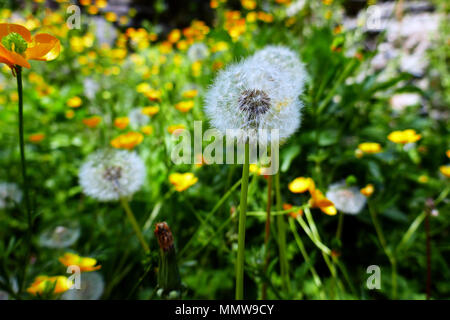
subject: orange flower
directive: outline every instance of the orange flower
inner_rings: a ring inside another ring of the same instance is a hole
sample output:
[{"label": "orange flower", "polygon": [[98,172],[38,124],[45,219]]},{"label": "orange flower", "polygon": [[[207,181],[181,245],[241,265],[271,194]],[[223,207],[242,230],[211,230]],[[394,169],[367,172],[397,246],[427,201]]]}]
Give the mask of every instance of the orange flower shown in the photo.
[{"label": "orange flower", "polygon": [[111,141],[111,146],[118,149],[126,149],[130,150],[137,146],[138,145],[143,141],[143,134],[142,134],[138,132],[131,132],[124,134],[120,135]]},{"label": "orange flower", "polygon": [[129,122],[129,118],[127,117],[119,117],[114,120],[114,126],[122,130],[126,128],[128,126]]},{"label": "orange flower", "polygon": [[40,33],[32,36],[30,32],[26,27],[16,24],[0,23],[0,63],[6,63],[12,70],[16,65],[27,68],[31,68],[28,60],[51,61],[58,57],[60,52],[60,41],[52,35],[45,33]]},{"label": "orange flower", "polygon": [[101,264],[96,266],[97,262],[97,260],[93,258],[87,257],[83,257],[73,253],[68,252],[58,259],[62,264],[68,267],[68,266],[75,265],[79,267],[81,272],[88,272],[97,270],[101,268]]},{"label": "orange flower", "polygon": [[[293,211],[289,213],[290,216],[295,219],[296,218],[303,215],[303,211],[300,207],[297,211]],[[293,205],[285,203],[283,205],[283,210],[289,210],[293,208]]]},{"label": "orange flower", "polygon": [[145,115],[149,116],[153,116],[158,113],[160,109],[159,108],[158,106],[150,106],[142,108],[142,113]]},{"label": "orange flower", "polygon": [[28,289],[27,287],[27,292],[35,295],[37,294],[41,294],[48,290],[54,285],[53,293],[57,294],[62,293],[70,289],[73,284],[71,280],[64,276],[56,276],[50,277],[43,275],[36,277],[34,281]]},{"label": "orange flower", "polygon": [[102,120],[100,116],[91,116],[93,117],[83,119],[82,121],[86,126],[90,128],[94,128],[98,126],[101,121]]},{"label": "orange flower", "polygon": [[45,137],[45,134],[43,133],[36,133],[29,136],[29,141],[33,143],[38,143],[42,141]]},{"label": "orange flower", "polygon": [[337,210],[334,206],[333,202],[326,198],[320,190],[316,189],[314,189],[311,193],[312,198],[309,201],[310,206],[313,208],[318,208],[323,212],[328,215],[335,215],[337,214]]}]

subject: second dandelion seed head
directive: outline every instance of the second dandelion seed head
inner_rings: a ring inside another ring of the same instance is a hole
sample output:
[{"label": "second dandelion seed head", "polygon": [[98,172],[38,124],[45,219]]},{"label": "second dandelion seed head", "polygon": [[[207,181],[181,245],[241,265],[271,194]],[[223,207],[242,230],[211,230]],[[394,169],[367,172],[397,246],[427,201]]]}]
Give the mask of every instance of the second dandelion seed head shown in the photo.
[{"label": "second dandelion seed head", "polygon": [[116,201],[123,197],[129,197],[139,190],[144,182],[146,170],[144,163],[137,153],[124,150],[116,150],[107,149],[97,151],[89,156],[82,166],[79,173],[79,178],[80,184],[85,194],[100,201]]}]

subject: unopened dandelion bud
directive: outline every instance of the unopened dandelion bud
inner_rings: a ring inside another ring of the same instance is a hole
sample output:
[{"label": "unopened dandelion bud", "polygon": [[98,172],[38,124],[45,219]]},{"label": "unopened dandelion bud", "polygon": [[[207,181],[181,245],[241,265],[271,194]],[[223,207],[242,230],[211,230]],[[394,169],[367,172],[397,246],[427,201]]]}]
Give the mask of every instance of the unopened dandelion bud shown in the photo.
[{"label": "unopened dandelion bud", "polygon": [[154,232],[160,248],[160,258],[158,270],[158,284],[159,290],[163,289],[161,296],[167,298],[171,297],[170,292],[181,290],[181,281],[176,256],[176,252],[172,233],[167,223],[166,222],[156,223],[155,231]]}]

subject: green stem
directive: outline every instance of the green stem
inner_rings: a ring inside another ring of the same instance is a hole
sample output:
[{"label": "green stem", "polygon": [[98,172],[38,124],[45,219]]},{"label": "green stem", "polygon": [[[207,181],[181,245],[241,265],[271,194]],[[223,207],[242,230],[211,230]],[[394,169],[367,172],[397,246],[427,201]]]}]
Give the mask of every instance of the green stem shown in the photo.
[{"label": "green stem", "polygon": [[[263,271],[265,275],[266,273],[268,268],[269,260],[269,249],[268,244],[269,246],[270,231],[271,215],[272,193],[272,177],[273,176],[269,175],[267,180],[267,208],[266,212],[265,235],[265,239],[264,243],[265,249],[265,256],[264,267]],[[262,298],[264,301],[267,297],[267,282],[265,281],[262,286]]]},{"label": "green stem", "polygon": [[368,207],[379,241],[391,265],[392,272],[391,276],[392,296],[393,299],[396,299],[397,295],[397,263],[394,255],[387,245],[382,229],[381,225],[378,220],[377,215],[369,201]]},{"label": "green stem", "polygon": [[[217,203],[214,207],[206,216],[204,220],[205,224],[218,210],[223,204],[232,194],[235,190],[241,183],[242,179],[240,179],[227,191]],[[193,241],[195,238],[197,233],[203,225],[204,224],[200,224],[200,225],[194,233],[190,239],[180,252],[177,257],[182,257],[187,250],[192,245]]]},{"label": "green stem", "polygon": [[[276,217],[277,227],[277,232],[278,242],[280,261],[281,277],[282,279],[283,289],[288,292],[290,291],[289,268],[286,251],[286,229],[285,218],[283,215],[279,215]],[[277,211],[281,211],[282,207],[282,201],[280,185],[280,176],[279,170],[275,176],[276,205]]]},{"label": "green stem", "polygon": [[124,209],[129,220],[145,252],[148,253],[150,252],[150,249],[145,240],[139,226],[133,213],[130,207],[127,199],[122,197],[120,200],[121,204]]},{"label": "green stem", "polygon": [[315,283],[317,287],[321,287],[322,283],[314,267],[301,239],[301,238],[296,229],[295,223],[293,219],[289,219],[289,224],[295,240],[300,251],[304,259],[308,266],[313,277]]},{"label": "green stem", "polygon": [[25,203],[27,214],[27,247],[26,260],[23,267],[22,281],[21,284],[20,291],[22,291],[25,285],[26,281],[26,272],[31,252],[31,241],[33,225],[31,208],[30,203],[28,186],[26,168],[25,148],[24,139],[24,132],[23,109],[23,96],[22,73],[22,68],[16,65],[15,70],[17,80],[18,102],[18,111],[19,133],[19,138],[21,161],[21,168],[22,174]]},{"label": "green stem", "polygon": [[243,281],[244,275],[244,266],[245,238],[245,230],[247,207],[248,180],[249,178],[249,144],[250,143],[246,142],[245,147],[245,158],[243,168],[241,189],[241,193],[239,218],[238,241],[238,249],[236,265],[236,292],[235,294],[236,300],[242,300],[244,297],[244,285]]}]

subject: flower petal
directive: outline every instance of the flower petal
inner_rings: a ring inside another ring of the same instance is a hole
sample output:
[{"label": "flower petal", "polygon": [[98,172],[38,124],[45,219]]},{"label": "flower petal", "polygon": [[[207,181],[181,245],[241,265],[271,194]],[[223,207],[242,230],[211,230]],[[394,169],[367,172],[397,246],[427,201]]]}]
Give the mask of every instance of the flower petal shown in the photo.
[{"label": "flower petal", "polygon": [[30,68],[30,64],[28,62],[24,57],[17,53],[7,50],[4,46],[0,44],[0,62],[5,63],[9,66],[11,67],[15,65],[21,66],[26,68]]},{"label": "flower petal", "polygon": [[25,41],[30,42],[32,41],[31,34],[29,30],[25,27],[21,25],[15,24],[4,23],[0,23],[0,40],[5,36],[13,32],[20,34],[24,39]]},{"label": "flower petal", "polygon": [[33,36],[33,42],[35,45],[27,49],[26,54],[28,59],[47,61],[53,60],[59,56],[60,50],[60,41],[55,37],[49,34],[43,33]]}]

